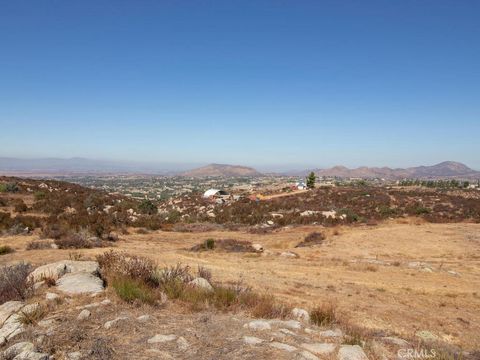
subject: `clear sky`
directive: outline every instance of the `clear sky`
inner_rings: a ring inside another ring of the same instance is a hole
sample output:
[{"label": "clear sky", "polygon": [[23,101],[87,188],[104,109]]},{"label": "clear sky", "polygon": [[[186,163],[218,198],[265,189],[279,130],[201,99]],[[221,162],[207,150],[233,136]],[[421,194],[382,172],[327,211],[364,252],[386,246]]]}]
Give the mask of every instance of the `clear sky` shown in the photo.
[{"label": "clear sky", "polygon": [[480,170],[480,1],[457,0],[311,1],[292,0],[252,1],[166,1],[106,1],[0,0],[0,156],[23,157],[77,157],[136,161],[200,163],[219,162],[259,166],[322,167],[340,164],[348,166],[411,166],[455,159]]}]

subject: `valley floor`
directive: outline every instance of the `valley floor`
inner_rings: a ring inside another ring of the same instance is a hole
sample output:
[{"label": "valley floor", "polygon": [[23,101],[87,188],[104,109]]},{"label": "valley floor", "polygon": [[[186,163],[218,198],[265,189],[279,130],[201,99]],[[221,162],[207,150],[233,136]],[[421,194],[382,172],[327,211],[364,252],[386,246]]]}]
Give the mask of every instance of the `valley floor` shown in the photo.
[{"label": "valley floor", "polygon": [[[435,224],[417,223],[413,220],[403,220],[370,227],[343,227],[335,229],[325,229],[313,226],[285,229],[265,235],[226,231],[199,233],[158,232],[124,235],[114,249],[152,258],[161,265],[181,263],[195,267],[201,265],[211,269],[215,279],[226,282],[241,280],[258,291],[273,294],[283,301],[305,308],[311,308],[317,303],[334,302],[343,316],[355,324],[369,328],[392,332],[407,338],[415,338],[418,331],[428,331],[442,341],[460,346],[466,350],[480,349],[480,242],[480,224]],[[22,260],[38,265],[68,258],[72,252],[67,250],[25,250],[27,244],[37,236],[0,237],[0,245],[11,245],[17,252],[1,256],[0,265]],[[246,240],[262,244],[265,250],[263,254],[208,252],[192,252],[187,249],[209,238]],[[327,237],[324,244],[305,248],[294,248],[311,231],[326,231]],[[74,250],[84,259],[93,258],[107,248]],[[283,251],[292,251],[298,254],[299,258],[286,258],[279,255]]]}]

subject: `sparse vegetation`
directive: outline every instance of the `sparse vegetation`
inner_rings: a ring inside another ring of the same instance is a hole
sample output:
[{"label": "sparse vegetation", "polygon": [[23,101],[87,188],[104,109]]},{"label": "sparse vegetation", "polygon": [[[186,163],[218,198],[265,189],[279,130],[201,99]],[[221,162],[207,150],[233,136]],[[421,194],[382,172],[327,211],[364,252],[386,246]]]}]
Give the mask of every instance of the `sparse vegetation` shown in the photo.
[{"label": "sparse vegetation", "polygon": [[114,290],[119,297],[123,300],[130,303],[137,302],[153,305],[156,301],[156,297],[153,290],[149,287],[139,280],[132,279],[131,277],[116,277],[111,281],[111,285]]},{"label": "sparse vegetation", "polygon": [[38,322],[43,319],[46,314],[46,309],[41,305],[34,305],[33,308],[28,311],[20,311],[18,321],[24,325],[37,325]]},{"label": "sparse vegetation", "polygon": [[1,246],[0,247],[0,256],[3,255],[9,254],[14,252],[15,251],[11,246],[7,245],[3,245]]},{"label": "sparse vegetation", "polygon": [[7,301],[16,300],[25,300],[33,293],[33,282],[27,277],[32,270],[32,268],[29,264],[23,263],[19,263],[19,264],[4,266],[0,270],[0,305]]},{"label": "sparse vegetation", "polygon": [[310,321],[314,324],[320,326],[329,326],[335,323],[337,320],[336,306],[332,303],[326,303],[324,304],[318,305],[310,311]]},{"label": "sparse vegetation", "polygon": [[227,239],[215,240],[209,238],[202,243],[194,246],[189,250],[194,251],[201,251],[212,250],[216,249],[220,251],[231,252],[257,252],[257,250],[253,247],[251,242],[247,241],[243,241],[232,239]]},{"label": "sparse vegetation", "polygon": [[312,232],[305,237],[303,241],[296,245],[297,249],[299,247],[304,247],[316,245],[321,245],[325,239],[326,238],[323,232]]}]

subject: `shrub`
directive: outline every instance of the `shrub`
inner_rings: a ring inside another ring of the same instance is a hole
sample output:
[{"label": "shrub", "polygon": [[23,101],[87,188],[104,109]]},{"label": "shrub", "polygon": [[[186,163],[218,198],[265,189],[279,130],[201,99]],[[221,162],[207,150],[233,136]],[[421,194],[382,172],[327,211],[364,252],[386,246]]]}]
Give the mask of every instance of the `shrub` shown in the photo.
[{"label": "shrub", "polygon": [[243,241],[232,239],[224,239],[220,240],[208,239],[202,243],[194,246],[189,250],[194,251],[201,251],[217,249],[228,252],[257,252],[257,250],[253,247],[251,242],[247,241]]},{"label": "shrub", "polygon": [[143,303],[149,304],[151,305],[155,303],[156,298],[153,290],[149,287],[139,280],[133,279],[129,277],[116,277],[111,281],[111,285],[115,291],[118,296],[123,300],[130,303],[138,302]]},{"label": "shrub", "polygon": [[7,192],[14,193],[19,191],[19,188],[17,184],[15,183],[3,183],[1,184],[0,185],[0,192]]},{"label": "shrub", "polygon": [[27,205],[25,204],[23,200],[17,200],[19,201],[15,201],[14,206],[14,211],[18,213],[22,213],[27,211],[28,209]]},{"label": "shrub", "polygon": [[138,207],[140,212],[144,214],[152,215],[157,213],[158,211],[158,209],[156,205],[150,200],[143,200],[139,205]]},{"label": "shrub", "polygon": [[37,325],[38,322],[46,315],[46,311],[44,307],[40,305],[38,305],[34,307],[32,311],[27,312],[23,311],[20,311],[19,314],[18,320],[21,324],[26,325]]},{"label": "shrub", "polygon": [[46,249],[50,249],[52,248],[52,244],[50,242],[46,241],[32,241],[28,243],[26,247],[26,250],[35,250]]},{"label": "shrub", "polygon": [[96,360],[109,360],[114,358],[114,351],[110,345],[108,339],[104,338],[95,338],[89,351],[88,350],[89,358],[89,359]]},{"label": "shrub", "polygon": [[336,307],[331,303],[327,303],[322,305],[317,306],[310,311],[310,321],[314,324],[320,326],[327,326],[335,323],[337,319],[336,316]]},{"label": "shrub", "polygon": [[210,270],[204,267],[199,265],[197,271],[197,276],[205,279],[210,282],[212,278],[212,274]]},{"label": "shrub", "polygon": [[252,316],[260,318],[286,318],[291,312],[291,307],[277,302],[275,300],[271,295],[261,295],[259,296],[254,293],[246,293],[242,295],[242,299],[248,306],[252,307]]},{"label": "shrub", "polygon": [[312,232],[305,237],[303,241],[296,245],[297,249],[299,247],[305,247],[319,244],[320,245],[322,244],[325,239],[325,235],[323,233],[319,232]]},{"label": "shrub", "polygon": [[33,292],[33,282],[28,277],[33,268],[28,264],[20,263],[15,265],[5,266],[0,269],[0,305],[7,301],[16,300],[26,300]]},{"label": "shrub", "polygon": [[7,245],[4,245],[0,246],[0,255],[4,255],[12,253],[15,251],[11,246]]},{"label": "shrub", "polygon": [[65,236],[59,239],[54,240],[55,244],[61,249],[75,249],[86,248],[101,247],[101,240],[95,237],[92,238],[88,237],[88,234],[82,233],[74,233]]},{"label": "shrub", "polygon": [[110,251],[96,257],[102,271],[102,273],[108,277],[119,276],[128,277],[142,281],[146,283],[151,283],[154,279],[154,274],[155,266],[153,261],[147,258],[128,254],[123,252],[116,252],[110,249]]}]

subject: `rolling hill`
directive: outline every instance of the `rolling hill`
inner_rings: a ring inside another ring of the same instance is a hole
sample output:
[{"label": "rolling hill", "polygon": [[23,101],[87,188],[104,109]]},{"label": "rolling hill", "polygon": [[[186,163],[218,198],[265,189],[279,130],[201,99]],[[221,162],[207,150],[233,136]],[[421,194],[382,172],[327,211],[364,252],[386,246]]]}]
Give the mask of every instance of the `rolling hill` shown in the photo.
[{"label": "rolling hill", "polygon": [[253,168],[244,166],[221,164],[210,164],[205,166],[187,171],[181,174],[181,175],[189,177],[205,177],[209,176],[216,177],[239,177],[258,176],[262,174]]},{"label": "rolling hill", "polygon": [[[453,178],[476,179],[480,178],[480,172],[476,171],[461,163],[450,161],[446,161],[435,165],[412,167],[403,169],[399,168],[394,169],[387,167],[361,167],[352,169],[342,166],[337,166],[327,169],[318,169],[310,170],[315,172],[317,176],[348,178],[377,178],[392,179],[413,178],[426,179]],[[304,174],[305,175],[310,171],[305,171]]]}]

